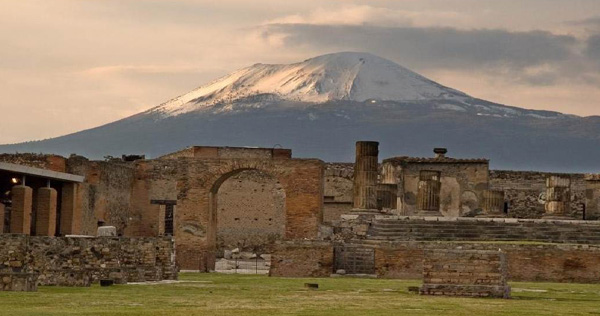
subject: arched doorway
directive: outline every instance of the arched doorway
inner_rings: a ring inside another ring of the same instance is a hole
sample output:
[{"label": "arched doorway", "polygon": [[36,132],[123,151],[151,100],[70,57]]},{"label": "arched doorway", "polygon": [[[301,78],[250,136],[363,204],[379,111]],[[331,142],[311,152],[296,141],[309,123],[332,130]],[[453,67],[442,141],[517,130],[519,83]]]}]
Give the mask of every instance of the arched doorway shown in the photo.
[{"label": "arched doorway", "polygon": [[221,272],[244,273],[267,273],[270,265],[270,255],[274,242],[284,238],[286,225],[285,192],[277,178],[263,171],[255,169],[241,169],[223,175],[214,185],[211,191],[211,232],[208,237],[212,239],[214,254],[214,263],[208,265],[209,269]]}]

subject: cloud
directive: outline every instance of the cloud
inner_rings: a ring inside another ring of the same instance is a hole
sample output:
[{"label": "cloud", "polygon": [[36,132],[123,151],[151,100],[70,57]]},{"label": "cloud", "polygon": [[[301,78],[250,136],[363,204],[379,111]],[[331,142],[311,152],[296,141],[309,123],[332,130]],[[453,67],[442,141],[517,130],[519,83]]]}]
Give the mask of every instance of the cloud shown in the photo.
[{"label": "cloud", "polygon": [[443,68],[464,68],[488,66],[499,66],[517,68],[536,66],[551,62],[565,61],[573,57],[577,39],[567,35],[556,35],[546,31],[512,32],[504,30],[462,30],[451,28],[427,27],[387,27],[367,25],[325,25],[303,24],[272,24],[263,27],[262,32],[263,38],[278,37],[287,47],[306,46],[327,50],[352,50],[369,51],[392,58],[410,67],[422,69],[442,67]]},{"label": "cloud", "polygon": [[586,55],[590,58],[594,60],[599,64],[600,64],[600,34],[589,37],[587,40],[587,46],[585,50]]},{"label": "cloud", "polygon": [[453,11],[413,11],[393,9],[381,7],[376,7],[368,5],[346,5],[334,11],[324,8],[318,8],[305,14],[293,14],[271,20],[264,24],[301,24],[324,25],[363,25],[386,26],[425,26],[460,25],[470,19],[466,15]]}]

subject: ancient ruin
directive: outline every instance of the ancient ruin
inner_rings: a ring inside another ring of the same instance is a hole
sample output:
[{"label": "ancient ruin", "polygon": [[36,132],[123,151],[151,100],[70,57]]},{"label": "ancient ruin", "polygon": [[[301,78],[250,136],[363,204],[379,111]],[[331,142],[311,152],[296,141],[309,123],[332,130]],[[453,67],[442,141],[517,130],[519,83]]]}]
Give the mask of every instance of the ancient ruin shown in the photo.
[{"label": "ancient ruin", "polygon": [[596,282],[600,279],[600,176],[593,175],[490,170],[488,159],[463,159],[449,157],[446,148],[435,148],[433,158],[393,157],[380,162],[378,142],[356,142],[356,163],[326,163],[318,159],[293,159],[291,149],[194,146],[152,160],[137,154],[97,161],[74,155],[67,158],[53,155],[15,154],[0,155],[0,242],[0,271],[5,281],[2,289],[35,289],[27,284],[85,286],[105,278],[118,282],[175,279],[179,270],[266,273],[278,276],[370,275],[389,278],[421,278],[434,252],[436,260],[453,259],[457,250],[483,254],[501,249],[508,274],[497,286],[505,286],[506,280]]}]

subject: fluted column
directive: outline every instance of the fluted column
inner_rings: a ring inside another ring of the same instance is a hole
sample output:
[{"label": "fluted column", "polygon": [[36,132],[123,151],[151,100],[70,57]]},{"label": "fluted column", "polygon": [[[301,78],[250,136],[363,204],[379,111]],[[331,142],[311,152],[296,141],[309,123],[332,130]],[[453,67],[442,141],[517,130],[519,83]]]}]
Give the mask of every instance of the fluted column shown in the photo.
[{"label": "fluted column", "polygon": [[483,217],[505,217],[506,215],[504,212],[504,206],[505,192],[501,190],[484,190],[482,194],[482,201]]},{"label": "fluted column", "polygon": [[562,218],[569,219],[571,195],[570,189],[571,181],[570,177],[566,176],[549,176],[546,180],[546,189],[545,218],[555,218],[560,219]]},{"label": "fluted column", "polygon": [[356,143],[356,157],[354,173],[353,198],[353,207],[356,209],[377,209],[377,189],[378,167],[378,142],[370,141],[360,141]]},{"label": "fluted column", "polygon": [[14,234],[25,234],[29,235],[31,230],[31,221],[32,205],[33,191],[31,187],[21,185],[17,185],[12,188],[11,192],[12,200],[11,217],[10,232]]}]

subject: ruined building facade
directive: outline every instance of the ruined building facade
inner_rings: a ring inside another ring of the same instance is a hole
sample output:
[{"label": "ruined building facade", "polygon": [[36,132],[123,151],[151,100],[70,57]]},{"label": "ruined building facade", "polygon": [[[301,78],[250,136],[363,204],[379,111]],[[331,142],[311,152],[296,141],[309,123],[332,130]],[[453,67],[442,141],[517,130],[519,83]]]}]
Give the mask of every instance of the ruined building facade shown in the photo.
[{"label": "ruined building facade", "polygon": [[[600,212],[600,177],[593,175],[489,170],[489,161],[485,159],[459,159],[449,157],[445,149],[435,149],[433,158],[393,157],[380,161],[377,142],[357,142],[355,163],[325,163],[319,159],[294,159],[290,149],[193,146],[155,159],[146,159],[142,156],[92,161],[80,156],[65,157],[29,154],[0,155],[0,173],[2,232],[37,236],[96,235],[99,225],[115,226],[118,236],[141,238],[173,236],[178,268],[185,270],[212,271],[219,259],[234,251],[251,253],[255,256],[273,255],[271,271],[272,275],[301,276],[321,276],[333,273],[350,262],[369,262],[365,266],[355,265],[357,273],[375,274],[387,277],[410,277],[418,266],[417,259],[424,250],[448,246],[429,243],[445,241],[462,242],[521,240],[584,245],[596,250],[581,255],[583,260],[567,264],[587,266],[582,275],[568,276],[555,274],[569,280],[588,280],[599,252]],[[503,246],[515,254],[507,256],[512,263],[535,250],[520,245]],[[497,246],[482,244],[468,246],[478,251]],[[552,272],[541,269],[540,278],[551,280]],[[562,252],[547,244],[547,253]],[[568,250],[579,255],[577,247]],[[313,260],[316,268],[309,268]]]}]

